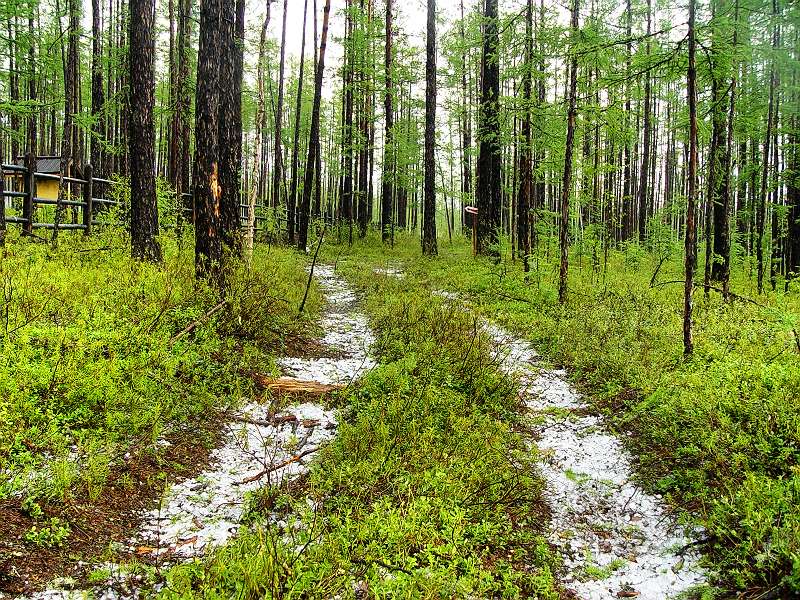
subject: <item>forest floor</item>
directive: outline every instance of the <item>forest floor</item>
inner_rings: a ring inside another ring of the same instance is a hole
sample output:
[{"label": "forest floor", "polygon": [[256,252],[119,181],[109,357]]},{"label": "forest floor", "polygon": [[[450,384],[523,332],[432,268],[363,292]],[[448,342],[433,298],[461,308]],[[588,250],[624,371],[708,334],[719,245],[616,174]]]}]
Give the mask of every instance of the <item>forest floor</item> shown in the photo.
[{"label": "forest floor", "polygon": [[[681,357],[679,294],[666,283],[678,278],[679,265],[660,261],[635,247],[612,253],[605,270],[589,257],[575,257],[568,309],[555,302],[555,272],[545,250],[527,278],[516,261],[472,259],[466,243],[442,244],[440,259],[420,259],[416,240],[401,237],[391,254],[372,239],[352,246],[325,243],[311,291],[310,315],[297,315],[309,265],[298,255],[273,248],[236,281],[241,305],[207,319],[211,297],[182,286],[180,259],[169,260],[167,275],[135,270],[113,298],[73,301],[65,313],[84,321],[58,353],[35,356],[43,367],[17,388],[19,400],[3,406],[25,435],[4,438],[3,507],[18,530],[0,529],[5,566],[48,564],[39,577],[3,581],[5,593],[31,592],[60,574],[74,578],[55,583],[128,597],[145,589],[165,597],[534,597],[546,600],[693,597],[790,598],[798,588],[797,407],[785,400],[800,387],[800,362],[795,350],[796,291],[732,305],[697,297],[698,357],[688,362]],[[59,380],[65,360],[80,375],[98,378],[92,363],[106,360],[118,370],[97,380],[105,393],[133,389],[142,406],[125,415],[135,399],[102,405],[100,421],[87,420],[87,393],[69,395],[78,379]],[[83,273],[106,287],[102,254],[88,261],[72,247],[52,289],[62,305]],[[346,387],[320,396],[276,397],[263,384],[276,374]],[[30,292],[20,295],[19,324],[35,323],[49,337],[66,338],[58,315],[37,311]],[[117,340],[91,346],[82,336],[126,323],[118,339],[149,328],[134,352]],[[155,403],[152,368],[161,361],[169,398]],[[59,473],[101,452],[106,467],[80,467],[60,486]],[[138,289],[147,319],[131,308],[130,289]],[[38,405],[24,404],[25,390],[40,389]],[[734,289],[746,293],[746,270],[740,270]],[[80,540],[96,530],[97,544],[82,548]],[[69,597],[53,588],[38,598]],[[139,456],[151,457],[152,470],[138,464]],[[24,347],[18,336],[6,335],[6,343]],[[97,321],[111,305],[118,313]],[[120,366],[118,355],[138,357]],[[188,337],[186,326],[203,321]],[[115,497],[122,503],[113,522]]]}]

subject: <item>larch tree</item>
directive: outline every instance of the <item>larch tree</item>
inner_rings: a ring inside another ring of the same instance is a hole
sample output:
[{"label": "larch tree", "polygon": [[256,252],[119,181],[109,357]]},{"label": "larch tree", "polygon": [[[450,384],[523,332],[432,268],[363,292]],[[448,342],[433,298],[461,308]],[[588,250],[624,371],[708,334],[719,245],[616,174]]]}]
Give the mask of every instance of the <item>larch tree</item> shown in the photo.
[{"label": "larch tree", "polygon": [[692,325],[693,325],[693,306],[694,276],[697,264],[697,242],[696,219],[697,190],[698,146],[697,105],[696,30],[696,0],[689,0],[688,40],[687,96],[689,116],[688,194],[687,203],[684,258],[685,265],[683,328],[684,355],[689,356],[693,354],[694,348]]},{"label": "larch tree", "polygon": [[[272,205],[277,208],[281,205],[281,191],[284,175],[282,146],[283,142],[282,134],[284,101],[284,88],[286,41],[287,18],[288,8],[288,0],[284,0],[283,7],[283,14],[278,81],[278,96],[275,108],[275,122],[272,191]],[[287,231],[290,242],[294,237],[294,231]],[[287,214],[289,209],[289,202],[287,197]]]},{"label": "larch tree", "polygon": [[428,0],[427,5],[426,73],[426,97],[424,167],[424,192],[422,250],[424,255],[433,256],[437,254],[436,223],[436,160],[435,156],[436,136],[436,113],[437,91],[436,60],[436,5],[435,0]]},{"label": "larch tree", "polygon": [[490,255],[498,255],[499,232],[501,225],[501,188],[502,180],[501,171],[502,161],[500,115],[499,30],[498,0],[485,0],[482,65],[482,79],[478,129],[479,151],[477,169],[477,202],[478,214],[477,237],[477,250],[479,254]]},{"label": "larch tree", "polygon": [[299,168],[300,136],[305,66],[306,27],[307,23],[308,0],[304,0],[303,23],[303,30],[301,44],[301,49],[294,120],[291,182],[290,192],[287,198],[287,231],[288,241],[290,245],[294,244],[295,238]]},{"label": "larch tree", "polygon": [[529,256],[531,249],[530,223],[529,216],[532,205],[533,178],[532,169],[532,138],[531,115],[533,58],[533,0],[527,0],[526,11],[526,22],[525,53],[522,77],[522,94],[523,112],[520,136],[521,151],[519,157],[519,170],[520,182],[517,194],[517,237],[518,251],[523,260],[524,271],[529,272]]},{"label": "larch tree", "polygon": [[202,0],[200,12],[200,36],[197,65],[195,144],[194,174],[193,178],[195,213],[195,268],[198,276],[210,279],[214,283],[221,284],[223,254],[221,204],[222,191],[219,179],[219,127],[218,123],[220,100],[220,69],[218,61],[223,50],[223,38],[221,34],[223,10],[223,0]]},{"label": "larch tree", "polygon": [[385,33],[385,93],[384,97],[385,129],[381,206],[381,235],[383,243],[389,243],[392,239],[392,213],[394,194],[395,165],[393,129],[394,125],[393,80],[392,67],[393,49],[392,45],[393,9],[392,0],[386,0]]},{"label": "larch tree", "polygon": [[313,102],[308,157],[306,164],[302,203],[300,209],[298,237],[298,248],[302,251],[306,250],[308,242],[308,231],[310,219],[311,197],[314,185],[315,173],[320,150],[320,114],[324,73],[325,57],[328,34],[330,7],[330,0],[325,0],[323,11],[323,19],[318,57],[316,62],[314,98]]},{"label": "larch tree", "polygon": [[154,27],[155,0],[130,0],[129,42],[131,55],[137,58],[129,61],[130,75],[130,109],[128,135],[131,188],[131,239],[133,256],[140,259],[154,261],[161,261],[161,249],[158,241],[159,220],[155,181],[155,134],[153,117],[155,80],[154,48],[155,44]]},{"label": "larch tree", "polygon": [[569,75],[567,127],[561,197],[561,217],[559,238],[560,254],[559,283],[559,303],[566,304],[568,293],[569,235],[570,209],[570,200],[572,181],[574,142],[577,114],[577,80],[578,58],[579,14],[579,0],[573,0],[571,11],[571,29]]}]

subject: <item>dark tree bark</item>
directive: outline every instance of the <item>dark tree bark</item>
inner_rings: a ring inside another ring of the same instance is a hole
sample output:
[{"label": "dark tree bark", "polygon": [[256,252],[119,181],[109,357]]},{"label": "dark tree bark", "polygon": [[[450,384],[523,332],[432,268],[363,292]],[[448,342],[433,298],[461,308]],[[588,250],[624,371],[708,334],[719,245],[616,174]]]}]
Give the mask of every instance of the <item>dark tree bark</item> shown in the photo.
[{"label": "dark tree bark", "polygon": [[435,150],[437,85],[436,68],[436,32],[435,15],[436,5],[435,0],[428,0],[427,5],[426,75],[426,105],[424,167],[424,194],[422,250],[424,255],[433,256],[437,254],[436,212]]},{"label": "dark tree bark", "polygon": [[305,61],[306,30],[308,6],[308,0],[304,0],[303,27],[296,103],[295,110],[291,188],[287,203],[287,218],[288,240],[289,244],[294,244],[295,240],[297,194],[298,190],[298,181],[300,134]]},{"label": "dark tree bark", "polygon": [[221,214],[221,231],[223,247],[232,256],[241,256],[242,251],[241,224],[241,173],[242,151],[242,121],[241,104],[243,69],[244,23],[244,0],[238,0],[234,3],[224,3],[220,29],[221,41],[221,57],[218,63],[220,96],[219,115],[217,120],[219,129],[219,181],[221,188],[220,204]]},{"label": "dark tree bark", "polygon": [[689,0],[689,15],[687,89],[689,116],[689,140],[688,189],[685,242],[685,275],[683,329],[684,353],[687,357],[692,354],[694,349],[692,325],[694,278],[697,260],[697,241],[695,216],[697,197],[697,174],[698,152],[696,70],[696,59],[695,0]]},{"label": "dark tree bark", "polygon": [[381,227],[383,244],[391,241],[392,234],[391,229],[395,173],[394,142],[393,134],[394,122],[392,57],[393,26],[392,17],[392,0],[386,0],[385,37],[385,83],[386,87],[384,100],[385,122],[385,135],[383,165],[381,209]]},{"label": "dark tree bark", "polygon": [[312,114],[308,158],[306,165],[302,204],[300,211],[298,238],[298,248],[304,252],[307,248],[311,198],[316,169],[311,166],[316,165],[319,154],[320,111],[325,55],[327,43],[330,6],[330,0],[326,0],[323,10],[323,20],[319,52],[316,66],[315,79],[315,90]]},{"label": "dark tree bark", "polygon": [[479,153],[477,171],[478,184],[477,189],[478,218],[477,235],[477,250],[479,254],[490,255],[498,255],[497,243],[501,221],[501,166],[502,158],[499,110],[500,85],[499,76],[498,0],[485,0],[485,13],[482,67],[483,72],[479,121]]},{"label": "dark tree bark", "polygon": [[[462,88],[462,106],[463,114],[461,128],[462,126],[462,191],[464,203],[471,201],[472,187],[472,124],[470,100],[470,94],[468,94],[467,69],[467,58],[465,24],[464,1],[460,0],[460,34],[462,46],[461,64],[462,68],[461,84]],[[465,214],[462,210],[462,225],[471,229],[473,220],[467,219]]]},{"label": "dark tree bark", "polygon": [[365,0],[360,0],[360,8],[362,12],[366,11],[367,20],[366,29],[363,37],[365,46],[364,53],[359,62],[360,98],[360,118],[359,122],[360,136],[360,141],[358,159],[358,196],[357,209],[358,233],[360,238],[364,238],[367,232],[368,222],[368,212],[369,158],[370,137],[369,126],[372,96],[367,81],[367,59],[372,53],[372,47],[367,32],[371,31],[372,11],[372,0],[365,7]]},{"label": "dark tree bark", "polygon": [[562,305],[567,302],[568,288],[569,236],[570,196],[572,181],[574,142],[577,112],[577,71],[578,67],[577,46],[579,31],[579,0],[573,0],[571,15],[571,51],[568,100],[568,117],[563,180],[562,181],[561,212],[561,219],[559,240],[560,246],[559,295],[559,301]]},{"label": "dark tree bark", "polygon": [[[30,40],[28,51],[28,99],[33,106],[37,101],[36,61],[34,37],[34,12],[32,9],[28,17],[28,33]],[[37,125],[37,116],[36,112],[32,111],[27,120],[27,136],[26,151],[36,156],[38,152]],[[44,109],[42,108],[39,114],[44,115]]]},{"label": "dark tree bark", "polygon": [[626,241],[630,238],[632,233],[633,213],[632,200],[634,193],[634,188],[632,178],[633,167],[632,163],[630,122],[631,108],[632,51],[632,11],[631,0],[626,1],[626,72],[625,95],[625,139],[623,153],[623,188],[620,224],[621,228],[621,240]]},{"label": "dark tree bark", "polygon": [[533,11],[532,0],[527,0],[526,15],[526,40],[522,87],[523,116],[521,130],[521,148],[519,164],[520,184],[517,196],[517,241],[519,253],[523,260],[524,271],[529,272],[530,236],[529,214],[532,203],[532,145],[531,122],[532,73],[533,65]]},{"label": "dark tree bark", "polygon": [[[790,133],[788,137],[789,149],[787,192],[788,247],[787,266],[787,292],[790,280],[800,276],[800,130],[800,118],[796,112],[791,117]],[[794,46],[795,52],[795,62],[792,76],[793,100],[795,107],[800,100],[797,86],[800,61],[800,30],[796,29]]]},{"label": "dark tree bark", "polygon": [[131,184],[131,237],[133,258],[157,262],[161,260],[161,250],[157,237],[159,232],[158,211],[155,183],[155,136],[153,119],[155,78],[154,69],[154,22],[155,0],[130,0],[130,54],[137,59],[129,61],[130,73],[130,111],[128,135]]},{"label": "dark tree bark", "polygon": [[[722,282],[723,294],[726,300],[729,296],[730,274],[730,254],[731,250],[730,231],[730,217],[733,191],[731,180],[734,128],[736,104],[737,82],[738,65],[728,65],[731,75],[729,92],[727,92],[727,120],[724,125],[725,129],[724,138],[720,144],[720,177],[714,201],[714,255],[719,258],[713,262],[711,276],[713,280]],[[739,21],[739,0],[736,0],[733,28],[733,51],[734,57],[737,50]]]},{"label": "dark tree bark", "polygon": [[77,72],[79,29],[79,5],[77,0],[69,0],[68,5],[69,23],[66,35],[68,40],[66,60],[64,64],[64,88],[65,89],[63,131],[62,135],[59,185],[52,237],[52,243],[54,247],[58,244],[59,229],[64,217],[64,203],[67,199],[69,191],[68,185],[64,182],[64,177],[71,175],[77,144],[74,122],[74,116],[77,111],[76,84]]},{"label": "dark tree bark", "polygon": [[220,56],[223,51],[223,38],[221,34],[223,7],[223,0],[202,0],[200,14],[200,38],[197,69],[195,145],[194,175],[193,180],[196,225],[195,230],[195,266],[198,277],[209,277],[213,282],[221,286],[223,251],[221,231],[221,199],[222,191],[219,179],[219,128],[218,121],[220,102]]},{"label": "dark tree bark", "polygon": [[[775,102],[775,93],[777,85],[777,71],[774,57],[770,67],[770,82],[766,132],[763,150],[761,187],[760,191],[756,222],[757,236],[757,241],[756,245],[758,270],[757,275],[758,293],[762,295],[765,269],[764,260],[764,239],[768,188],[768,183],[770,156],[770,148],[775,120],[774,112]],[[773,23],[773,29],[772,42],[773,50],[777,50],[779,43],[779,35],[777,23]],[[772,0],[773,20],[777,21],[778,8],[777,0]]]},{"label": "dark tree bark", "polygon": [[[640,241],[644,241],[646,234],[646,227],[651,194],[649,181],[652,133],[652,119],[651,115],[652,93],[652,78],[648,71],[645,75],[644,107],[643,126],[643,150],[639,186],[639,193],[638,204],[639,208],[638,219],[638,236]],[[649,61],[651,50],[650,36],[652,29],[652,0],[647,0],[647,30],[646,55]]]},{"label": "dark tree bark", "polygon": [[103,147],[106,133],[104,108],[105,102],[104,94],[103,73],[101,62],[101,55],[100,0],[92,0],[92,19],[93,47],[91,73],[91,99],[92,133],[90,162],[94,173],[101,177],[105,175],[105,153]]},{"label": "dark tree bark", "polygon": [[[278,98],[275,113],[274,160],[272,188],[273,206],[277,207],[281,206],[280,191],[282,187],[283,173],[282,129],[283,121],[284,97],[285,57],[288,0],[284,0],[283,10],[282,31],[278,84]],[[287,230],[289,242],[294,239],[294,231],[288,231],[289,223],[287,218]],[[287,198],[287,214],[289,207],[289,202]]]}]

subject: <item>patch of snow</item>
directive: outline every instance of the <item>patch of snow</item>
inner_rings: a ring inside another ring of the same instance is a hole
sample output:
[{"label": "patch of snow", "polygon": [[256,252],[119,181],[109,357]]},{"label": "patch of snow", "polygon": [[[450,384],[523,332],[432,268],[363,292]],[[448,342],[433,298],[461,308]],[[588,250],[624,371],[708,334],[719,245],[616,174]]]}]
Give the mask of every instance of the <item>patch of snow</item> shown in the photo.
[{"label": "patch of snow", "polygon": [[499,362],[503,371],[519,380],[522,396],[533,416],[543,417],[545,423],[535,426],[538,436],[537,444],[543,457],[541,472],[546,482],[546,496],[552,511],[550,540],[559,551],[569,574],[564,584],[582,600],[605,600],[618,597],[619,592],[637,592],[639,600],[659,600],[676,596],[704,583],[705,575],[699,564],[699,554],[681,551],[690,543],[687,533],[672,519],[660,497],[648,494],[635,483],[630,457],[618,439],[606,431],[602,419],[596,416],[583,416],[574,411],[586,406],[568,382],[564,371],[540,368],[538,355],[529,343],[492,324],[485,323],[485,330],[496,343]]},{"label": "patch of snow", "polygon": [[405,273],[403,269],[398,267],[388,266],[384,268],[376,268],[372,271],[376,274],[383,275],[389,277],[400,279],[405,278]]},{"label": "patch of snow", "polygon": [[[267,406],[252,402],[246,404],[228,425],[224,444],[212,452],[209,468],[198,476],[176,483],[169,488],[160,506],[142,515],[142,528],[130,542],[130,548],[139,554],[165,555],[168,561],[194,559],[230,540],[238,530],[245,506],[245,494],[266,484],[290,480],[306,472],[314,453],[301,457],[301,453],[321,447],[335,436],[337,421],[335,413],[318,404],[308,402],[287,408],[280,416],[294,416],[291,420],[269,419]],[[286,375],[327,384],[346,384],[358,378],[375,365],[368,353],[374,339],[365,316],[357,311],[355,292],[328,266],[317,266],[315,272],[328,302],[320,324],[325,332],[322,342],[337,358],[285,358],[277,362]],[[72,600],[89,596],[102,599],[139,597],[140,587],[128,584],[120,565],[104,565],[113,575],[108,581],[90,591],[75,591],[62,581],[55,580],[49,589],[30,596],[31,600]]]}]

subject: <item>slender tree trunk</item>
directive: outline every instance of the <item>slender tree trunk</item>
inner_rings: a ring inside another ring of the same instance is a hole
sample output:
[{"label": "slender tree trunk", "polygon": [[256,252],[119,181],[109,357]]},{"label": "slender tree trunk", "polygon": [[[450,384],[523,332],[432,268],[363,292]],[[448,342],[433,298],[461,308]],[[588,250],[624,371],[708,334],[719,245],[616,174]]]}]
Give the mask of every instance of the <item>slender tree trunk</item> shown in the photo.
[{"label": "slender tree trunk", "polygon": [[631,101],[632,57],[632,11],[631,0],[626,1],[626,71],[625,94],[625,114],[624,118],[625,138],[623,156],[623,188],[621,216],[620,222],[621,230],[621,240],[626,241],[631,238],[632,231],[633,213],[632,200],[634,193],[632,174],[633,168],[631,150],[631,133],[630,129]]},{"label": "slender tree trunk", "polygon": [[427,256],[433,256],[437,254],[436,211],[435,156],[436,132],[436,112],[437,90],[436,63],[436,25],[435,20],[436,4],[435,0],[428,0],[427,5],[426,76],[426,102],[424,176],[423,230],[422,247],[423,254]]},{"label": "slender tree trunk", "polygon": [[532,0],[527,0],[526,15],[526,41],[522,88],[523,116],[521,130],[521,148],[519,165],[520,177],[520,185],[517,197],[517,237],[519,254],[522,255],[524,272],[529,272],[530,236],[529,214],[532,202],[532,149],[531,116],[532,77],[533,61],[533,11]]},{"label": "slender tree trunk", "polygon": [[132,255],[136,258],[155,262],[161,260],[161,249],[158,242],[159,224],[155,182],[155,138],[153,117],[155,80],[154,65],[154,22],[155,0],[130,0],[130,51],[135,60],[130,60],[130,113],[128,134],[131,182],[131,227]]},{"label": "slender tree trunk", "polygon": [[[28,34],[30,39],[28,51],[28,99],[32,106],[37,104],[38,100],[37,96],[36,63],[34,36],[34,11],[32,8],[28,18]],[[44,114],[44,106],[37,112],[32,110],[27,121],[27,152],[37,156],[38,151],[37,134],[37,117]]]},{"label": "slender tree trunk", "polygon": [[685,273],[683,334],[684,344],[684,354],[688,356],[692,354],[694,348],[692,324],[694,280],[697,258],[697,244],[695,215],[697,196],[697,180],[698,144],[697,121],[696,61],[695,0],[689,0],[688,68],[687,77],[687,90],[689,113],[689,138],[688,191],[685,242]]},{"label": "slender tree trunk", "polygon": [[273,0],[267,0],[266,5],[266,15],[261,29],[257,68],[257,99],[255,133],[255,152],[252,163],[251,184],[248,203],[246,238],[247,253],[252,254],[254,245],[256,218],[256,203],[262,181],[262,166],[264,162],[264,135],[265,121],[266,115],[265,76],[267,32],[271,16],[271,5]]},{"label": "slender tree trunk", "polygon": [[[645,73],[644,108],[643,127],[643,150],[639,186],[639,195],[638,204],[639,208],[638,221],[638,236],[640,242],[644,241],[646,234],[646,229],[649,201],[651,194],[650,183],[648,179],[650,170],[652,131],[652,117],[651,113],[652,95],[652,78],[649,72]],[[647,30],[646,55],[649,62],[651,52],[651,44],[650,37],[652,30],[652,0],[647,0]]]},{"label": "slender tree trunk", "polygon": [[220,172],[219,167],[219,128],[218,119],[220,111],[220,57],[226,50],[223,45],[225,38],[221,33],[223,10],[223,0],[202,0],[200,14],[200,40],[197,69],[194,182],[195,222],[195,266],[198,277],[207,277],[218,286],[222,285],[222,267],[223,255]]},{"label": "slender tree trunk", "polygon": [[385,122],[385,134],[383,166],[381,210],[381,220],[382,242],[387,243],[391,241],[392,209],[395,177],[394,138],[394,122],[392,56],[393,51],[392,46],[393,37],[392,30],[393,25],[392,14],[393,9],[392,0],[386,0],[385,37],[385,96],[384,100]]},{"label": "slender tree trunk", "polygon": [[[282,187],[283,173],[282,131],[283,119],[284,97],[285,57],[287,22],[288,0],[284,0],[283,13],[278,86],[278,97],[275,115],[274,164],[272,186],[273,204],[276,208],[281,206],[280,191]],[[294,232],[289,230],[288,212],[290,203],[287,197],[287,235],[290,242],[294,240]]]},{"label": "slender tree trunk", "polygon": [[94,173],[102,177],[105,172],[103,143],[105,142],[104,97],[103,72],[101,62],[100,0],[92,0],[92,28],[93,36],[91,76],[91,99],[92,133],[90,162]]},{"label": "slender tree trunk", "polygon": [[76,84],[78,52],[77,46],[80,34],[79,29],[79,5],[77,0],[68,0],[69,23],[66,35],[68,40],[66,60],[64,64],[64,88],[65,89],[63,131],[61,147],[60,176],[52,239],[52,243],[55,248],[58,243],[59,229],[64,217],[65,203],[69,194],[69,187],[63,179],[71,174],[76,152],[76,139],[74,123],[74,116],[77,111]]},{"label": "slender tree trunk", "polygon": [[[756,227],[757,231],[757,242],[756,246],[758,270],[757,275],[758,293],[762,295],[765,269],[764,260],[764,240],[767,200],[767,193],[770,156],[770,147],[775,119],[774,115],[775,95],[777,84],[777,71],[774,57],[770,67],[770,82],[766,132],[763,150],[762,163],[762,176]],[[778,10],[777,5],[777,0],[772,0],[773,32],[773,50],[777,51],[779,43],[779,37],[777,21]]]},{"label": "slender tree trunk", "polygon": [[478,136],[480,141],[478,163],[478,182],[477,191],[478,209],[477,250],[479,254],[499,256],[498,242],[501,225],[501,173],[502,155],[499,110],[500,85],[499,62],[498,0],[485,0],[482,69],[483,73],[482,82],[479,131]]},{"label": "slender tree trunk", "polygon": [[310,214],[312,189],[316,170],[309,166],[317,164],[320,144],[319,140],[320,120],[320,112],[325,56],[327,42],[330,7],[330,0],[325,0],[323,11],[323,20],[319,52],[316,66],[314,104],[313,102],[308,159],[306,165],[302,204],[300,214],[298,237],[298,248],[303,251],[307,249],[309,218]]},{"label": "slender tree trunk", "polygon": [[287,216],[288,241],[291,246],[295,243],[296,212],[298,184],[300,129],[302,110],[303,91],[305,60],[306,30],[308,6],[308,0],[304,0],[303,25],[297,94],[295,110],[294,132],[292,166],[292,177],[290,193],[288,197]]},{"label": "slender tree trunk", "polygon": [[570,210],[570,195],[572,183],[572,178],[574,143],[577,111],[577,71],[578,67],[577,50],[577,45],[579,33],[579,0],[573,0],[571,22],[571,51],[568,99],[568,116],[563,179],[562,184],[561,209],[561,219],[559,241],[561,254],[559,276],[559,303],[566,304],[568,291],[569,230]]}]

